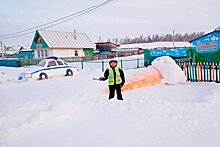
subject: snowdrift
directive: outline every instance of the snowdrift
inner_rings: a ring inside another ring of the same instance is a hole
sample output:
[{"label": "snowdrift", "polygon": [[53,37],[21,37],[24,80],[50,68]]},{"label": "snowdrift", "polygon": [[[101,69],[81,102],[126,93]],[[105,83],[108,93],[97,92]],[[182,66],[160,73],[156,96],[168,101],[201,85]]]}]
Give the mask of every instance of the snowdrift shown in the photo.
[{"label": "snowdrift", "polygon": [[186,78],[183,71],[181,69],[175,62],[171,57],[167,56],[163,56],[155,59],[152,63],[152,65],[136,73],[130,78],[129,77],[125,85],[123,86],[122,91],[129,90],[133,90],[133,89],[147,86],[151,86],[156,84],[160,82],[160,83],[169,84],[177,84],[184,83],[186,82]]},{"label": "snowdrift", "polygon": [[157,57],[152,63],[152,66],[159,70],[162,76],[161,83],[170,84],[181,84],[186,82],[187,78],[185,76],[183,71],[182,70],[171,57],[167,56]]}]

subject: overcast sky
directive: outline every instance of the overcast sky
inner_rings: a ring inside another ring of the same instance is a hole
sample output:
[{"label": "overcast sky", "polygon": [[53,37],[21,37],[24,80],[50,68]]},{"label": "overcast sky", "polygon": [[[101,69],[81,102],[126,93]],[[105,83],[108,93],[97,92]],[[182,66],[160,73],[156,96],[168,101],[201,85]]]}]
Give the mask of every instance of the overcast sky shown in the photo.
[{"label": "overcast sky", "polygon": [[[206,32],[210,32],[220,25],[220,0],[184,0],[180,1],[176,0],[116,0],[116,1],[107,6],[92,12],[88,14],[51,28],[48,30],[65,31],[72,32],[75,28],[78,32],[84,32],[91,38],[93,42],[97,42],[100,36],[105,41],[109,38],[113,38],[117,37],[120,38],[128,36],[129,37],[136,37],[143,34],[144,36],[156,34],[162,34],[171,33],[174,28],[176,33]],[[1,0],[0,9],[0,36],[30,28],[68,15],[91,6],[104,2],[106,0],[30,0]],[[32,34],[12,39],[2,40],[3,44],[9,45],[19,45],[30,46],[33,39],[34,33]]]}]

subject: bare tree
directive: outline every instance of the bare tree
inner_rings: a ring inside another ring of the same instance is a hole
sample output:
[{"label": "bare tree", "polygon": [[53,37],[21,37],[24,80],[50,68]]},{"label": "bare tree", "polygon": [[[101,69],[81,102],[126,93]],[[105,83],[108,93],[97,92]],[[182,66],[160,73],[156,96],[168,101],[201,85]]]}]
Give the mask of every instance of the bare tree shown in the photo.
[{"label": "bare tree", "polygon": [[124,44],[141,43],[146,43],[162,41],[173,41],[173,40],[177,42],[178,41],[189,41],[201,36],[205,33],[203,32],[194,32],[190,34],[184,33],[186,34],[177,33],[173,36],[172,34],[163,34],[161,35],[155,34],[151,36],[149,35],[146,37],[143,35],[138,36],[140,37],[130,38],[127,36],[124,38],[122,38],[121,37],[120,42],[118,38],[113,39],[113,42],[119,44]]}]

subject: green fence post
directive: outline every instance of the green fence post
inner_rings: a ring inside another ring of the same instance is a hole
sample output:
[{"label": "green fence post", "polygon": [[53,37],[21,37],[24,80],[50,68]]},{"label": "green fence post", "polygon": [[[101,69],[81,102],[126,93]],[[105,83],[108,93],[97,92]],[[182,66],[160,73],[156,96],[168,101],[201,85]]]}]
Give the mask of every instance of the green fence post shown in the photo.
[{"label": "green fence post", "polygon": [[146,49],[144,49],[144,66],[147,67],[150,63],[151,59],[150,50]]},{"label": "green fence post", "polygon": [[27,65],[27,60],[28,59],[24,58],[24,67],[28,66]]},{"label": "green fence post", "polygon": [[102,72],[104,72],[104,61],[102,59]]},{"label": "green fence post", "polygon": [[83,71],[83,60],[81,60],[81,65]]},{"label": "green fence post", "polygon": [[18,65],[20,68],[21,66],[21,61],[19,56]]},{"label": "green fence post", "polygon": [[139,68],[139,58],[137,58],[137,68]]},{"label": "green fence post", "polygon": [[181,63],[177,63],[177,64],[182,70],[182,66]]},{"label": "green fence post", "polygon": [[30,59],[28,57],[28,65],[30,68]]},{"label": "green fence post", "polygon": [[206,70],[207,82],[209,82],[209,71],[208,73],[209,70],[209,66],[208,68],[209,64],[208,66],[209,63],[206,63]]},{"label": "green fence post", "polygon": [[121,69],[123,69],[123,64],[121,59]]},{"label": "green fence post", "polygon": [[17,63],[18,63],[18,67],[20,67],[20,58],[18,58]]}]

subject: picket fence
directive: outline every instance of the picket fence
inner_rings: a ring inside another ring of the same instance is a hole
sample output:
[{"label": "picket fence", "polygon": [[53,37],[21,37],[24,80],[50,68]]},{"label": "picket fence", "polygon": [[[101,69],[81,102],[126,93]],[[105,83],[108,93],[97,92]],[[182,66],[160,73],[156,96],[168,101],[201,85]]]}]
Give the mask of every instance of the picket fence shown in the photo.
[{"label": "picket fence", "polygon": [[178,63],[178,64],[182,69],[184,71],[185,75],[186,76],[188,81],[195,82],[213,82],[220,83],[220,64],[214,63]]}]

